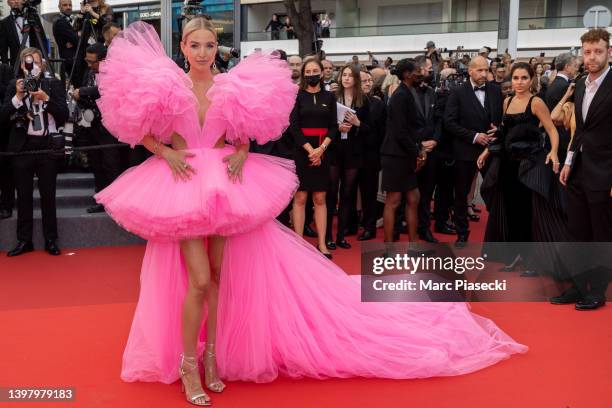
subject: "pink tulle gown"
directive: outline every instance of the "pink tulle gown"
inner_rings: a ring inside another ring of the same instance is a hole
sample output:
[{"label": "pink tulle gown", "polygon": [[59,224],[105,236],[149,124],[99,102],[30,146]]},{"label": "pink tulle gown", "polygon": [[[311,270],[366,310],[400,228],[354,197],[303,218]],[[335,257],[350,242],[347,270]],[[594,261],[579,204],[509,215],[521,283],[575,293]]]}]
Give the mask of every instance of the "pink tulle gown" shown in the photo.
[{"label": "pink tulle gown", "polygon": [[[95,197],[121,226],[149,240],[142,266],[139,299],[123,359],[122,378],[126,381],[158,381],[170,384],[178,379],[179,355],[182,351],[181,330],[181,309],[187,286],[187,275],[178,242],[181,238],[227,235],[220,281],[217,339],[217,362],[222,379],[268,382],[279,376],[324,378],[363,376],[401,379],[456,375],[472,372],[527,350],[526,346],[516,343],[490,320],[471,313],[464,303],[361,303],[359,281],[351,278],[304,240],[273,219],[290,201],[298,185],[292,162],[250,153],[245,166],[243,183],[230,183],[222,158],[235,150],[230,146],[223,149],[211,148],[223,133],[229,143],[273,140],[286,128],[296,93],[285,62],[264,54],[251,55],[228,74],[219,74],[207,96],[211,102],[203,129],[199,126],[196,103],[189,78],[166,56],[153,27],[137,21],[116,37],[102,66],[99,83],[102,96],[99,102],[107,128],[119,139],[134,146],[147,133],[167,143],[173,130],[184,137],[195,157],[189,160],[198,172],[189,182],[175,182],[165,161],[154,157],[125,173]],[[205,340],[204,322],[198,346],[201,351]]]}]

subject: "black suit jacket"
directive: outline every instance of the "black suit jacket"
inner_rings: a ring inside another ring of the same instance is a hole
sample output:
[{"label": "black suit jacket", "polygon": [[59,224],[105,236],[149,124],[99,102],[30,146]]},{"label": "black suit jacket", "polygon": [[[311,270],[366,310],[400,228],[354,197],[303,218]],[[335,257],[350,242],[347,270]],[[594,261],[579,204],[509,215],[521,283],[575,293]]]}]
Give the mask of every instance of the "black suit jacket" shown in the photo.
[{"label": "black suit jacket", "polygon": [[368,97],[370,109],[370,124],[369,131],[364,138],[364,166],[380,168],[380,149],[385,136],[386,118],[386,108],[385,104],[381,99],[374,97]]},{"label": "black suit jacket", "polygon": [[481,145],[473,143],[475,135],[480,132],[485,133],[490,129],[490,124],[499,125],[502,119],[503,101],[500,87],[490,82],[486,84],[485,109],[480,103],[469,80],[462,85],[452,90],[449,96],[445,109],[444,125],[446,130],[452,138],[454,160],[469,161],[475,161],[485,148]]},{"label": "black suit jacket", "polygon": [[[20,43],[16,25],[13,15],[9,15],[0,21],[0,59],[5,63],[14,66],[19,54]],[[47,49],[47,39],[40,19],[37,17],[42,31],[39,33],[44,44],[39,44],[36,37],[32,31],[30,38],[30,46],[40,49]]]},{"label": "black suit jacket", "polygon": [[[78,36],[76,32],[69,21],[65,16],[60,14],[53,24],[53,34],[58,47],[60,57],[66,61],[67,66],[71,66],[74,59],[78,42]],[[70,48],[67,47],[68,44],[72,44]]]},{"label": "black suit jacket", "polygon": [[572,170],[579,159],[582,164],[584,188],[593,191],[609,191],[612,187],[612,68],[606,76],[597,91],[591,103],[585,121],[582,114],[582,106],[585,94],[585,77],[577,82],[574,97],[575,102],[576,130],[570,149],[575,154],[572,163]]},{"label": "black suit jacket", "polygon": [[[13,78],[13,68],[6,64],[0,64],[0,104],[4,100],[5,94],[8,88],[8,86]],[[0,151],[4,150],[8,141],[8,121],[4,120],[0,118]]]},{"label": "black suit jacket", "polygon": [[[46,79],[42,81],[41,88],[50,96],[45,111],[52,116],[58,128],[62,126],[66,121],[69,114],[66,102],[66,95],[65,90],[60,80],[54,79]],[[11,122],[8,143],[6,150],[10,152],[21,152],[26,142],[27,130],[27,123],[26,129],[14,127],[14,122]],[[9,84],[5,96],[4,101],[0,107],[0,122],[8,120],[19,110],[12,105],[12,99],[16,93],[16,81],[14,78]],[[27,110],[25,104],[18,109],[25,113]]]},{"label": "black suit jacket", "polygon": [[390,98],[387,117],[386,134],[381,147],[381,155],[391,156],[404,158],[410,162],[414,168],[419,151],[419,143],[417,131],[422,120],[419,116],[413,95],[407,86],[402,82]]},{"label": "black suit jacket", "polygon": [[[564,78],[557,76],[555,79],[546,90],[545,99],[546,104],[551,112],[562,99],[569,86],[569,82]],[[570,138],[570,133],[566,130],[564,126],[556,126],[559,136],[559,146],[558,151],[561,162],[564,161]]]},{"label": "black suit jacket", "polygon": [[441,136],[441,131],[442,123],[438,120],[435,109],[436,99],[436,95],[432,87],[426,86],[423,88],[418,90],[414,88],[409,88],[413,96],[415,103],[418,115],[417,141],[420,142],[428,140],[432,140],[439,141]]}]

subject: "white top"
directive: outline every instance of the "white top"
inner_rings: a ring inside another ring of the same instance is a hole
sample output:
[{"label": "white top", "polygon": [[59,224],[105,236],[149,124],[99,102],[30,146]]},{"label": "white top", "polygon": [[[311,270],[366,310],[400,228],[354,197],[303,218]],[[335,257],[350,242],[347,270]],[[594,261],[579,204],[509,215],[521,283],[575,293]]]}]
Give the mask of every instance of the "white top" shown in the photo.
[{"label": "white top", "polygon": [[[29,108],[32,108],[32,110],[40,116],[40,123],[43,124],[43,130],[33,130],[33,121],[29,121],[28,131],[27,134],[31,136],[44,136],[44,131],[43,108],[44,103],[41,101],[36,102],[33,107],[31,107],[28,99],[24,99]],[[51,114],[48,114],[48,129],[49,133],[58,133],[57,130],[54,118]],[[20,101],[16,94],[12,99],[13,106],[17,109],[21,108],[24,104],[24,101]]]}]

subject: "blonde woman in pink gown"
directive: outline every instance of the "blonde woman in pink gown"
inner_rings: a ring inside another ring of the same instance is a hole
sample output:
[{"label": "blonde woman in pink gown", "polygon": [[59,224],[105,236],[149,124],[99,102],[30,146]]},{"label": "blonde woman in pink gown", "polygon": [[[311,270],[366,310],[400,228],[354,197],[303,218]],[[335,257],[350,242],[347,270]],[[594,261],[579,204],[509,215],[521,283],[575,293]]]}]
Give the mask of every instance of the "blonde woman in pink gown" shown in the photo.
[{"label": "blonde woman in pink gown", "polygon": [[186,25],[181,46],[191,68],[187,76],[165,53],[153,28],[145,23],[135,22],[115,38],[100,72],[101,108],[106,126],[117,138],[131,145],[141,143],[156,154],[139,166],[130,169],[95,197],[115,220],[126,229],[148,240],[142,266],[140,295],[124,355],[121,377],[126,381],[158,381],[170,384],[182,377],[186,387],[188,401],[197,405],[211,404],[199,383],[197,356],[204,354],[205,383],[210,391],[221,392],[225,386],[220,379],[269,382],[281,375],[295,378],[370,377],[402,379],[458,375],[479,370],[528,349],[511,338],[488,319],[471,313],[466,303],[361,303],[359,284],[300,237],[274,219],[292,198],[298,186],[293,161],[246,152],[249,139],[262,143],[278,138],[287,126],[297,91],[286,63],[271,55],[258,53],[249,56],[227,74],[212,75],[211,66],[218,43],[209,21],[199,18]]}]

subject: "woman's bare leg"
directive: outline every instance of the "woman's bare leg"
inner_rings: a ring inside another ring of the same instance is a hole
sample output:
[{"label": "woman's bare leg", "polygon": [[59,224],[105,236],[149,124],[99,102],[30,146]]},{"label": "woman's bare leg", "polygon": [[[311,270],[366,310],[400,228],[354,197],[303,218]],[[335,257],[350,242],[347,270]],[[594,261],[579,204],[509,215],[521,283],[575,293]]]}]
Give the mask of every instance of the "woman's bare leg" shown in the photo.
[{"label": "woman's bare leg", "polygon": [[215,349],[217,320],[218,299],[220,276],[225,242],[225,238],[220,236],[214,236],[209,238],[209,251],[211,274],[212,278],[207,292],[208,312],[208,318],[206,324],[206,331],[207,335],[206,344],[206,350],[204,355],[205,377],[205,382],[208,388],[215,392],[222,392],[226,385],[218,378],[217,370]]},{"label": "woman's bare leg", "polygon": [[298,235],[302,237],[303,235],[305,219],[305,209],[308,192],[306,191],[297,191],[294,197],[293,204],[293,224],[294,230]]},{"label": "woman's bare leg", "polygon": [[420,197],[420,193],[417,187],[416,189],[411,190],[406,193],[406,208],[405,212],[406,216],[406,222],[408,227],[409,237],[410,242],[416,242],[418,239],[417,229],[418,225],[418,208]]},{"label": "woman's bare leg", "polygon": [[317,231],[318,241],[318,246],[321,251],[326,254],[329,253],[326,245],[325,238],[327,223],[326,192],[313,192],[314,214],[315,223]]},{"label": "woman's bare leg", "polygon": [[401,192],[386,192],[386,196],[384,208],[383,213],[384,235],[384,242],[393,242],[393,235],[395,220],[395,215],[396,211],[400,204],[401,200]]}]

